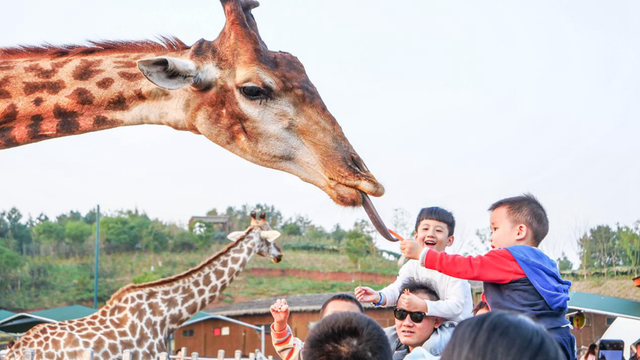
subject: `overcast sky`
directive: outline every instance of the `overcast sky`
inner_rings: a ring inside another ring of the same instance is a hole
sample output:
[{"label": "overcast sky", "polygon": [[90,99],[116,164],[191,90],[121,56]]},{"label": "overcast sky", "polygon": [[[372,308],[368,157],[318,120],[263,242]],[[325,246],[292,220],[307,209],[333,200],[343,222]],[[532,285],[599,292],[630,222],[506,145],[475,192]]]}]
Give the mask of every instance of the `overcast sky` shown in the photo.
[{"label": "overcast sky", "polygon": [[[532,191],[547,208],[552,228],[542,248],[556,258],[564,249],[576,262],[576,234],[598,224],[631,224],[640,218],[640,40],[640,3],[636,1],[401,1],[302,1],[264,0],[254,12],[262,37],[271,50],[287,51],[297,56],[353,146],[388,192],[373,202],[390,227],[394,209],[405,209],[411,222],[421,207],[438,205],[453,211],[458,221],[457,244],[470,244],[476,229],[488,227],[487,207],[498,199]],[[99,203],[104,211],[139,208],[154,218],[182,223],[211,209],[258,203],[273,204],[286,215],[304,214],[327,229],[338,223],[349,229],[356,219],[367,217],[362,209],[342,208],[334,204],[323,192],[291,175],[251,164],[201,137],[159,126],[137,126],[56,139],[0,151],[0,210],[15,206],[34,217],[43,211],[51,217],[75,208],[84,213]],[[82,43],[86,40],[138,40],[173,34],[189,45],[201,38],[215,40],[225,21],[218,1],[113,0],[107,2],[30,0],[5,3],[0,28],[0,46]],[[397,244],[386,247],[397,251]]]}]

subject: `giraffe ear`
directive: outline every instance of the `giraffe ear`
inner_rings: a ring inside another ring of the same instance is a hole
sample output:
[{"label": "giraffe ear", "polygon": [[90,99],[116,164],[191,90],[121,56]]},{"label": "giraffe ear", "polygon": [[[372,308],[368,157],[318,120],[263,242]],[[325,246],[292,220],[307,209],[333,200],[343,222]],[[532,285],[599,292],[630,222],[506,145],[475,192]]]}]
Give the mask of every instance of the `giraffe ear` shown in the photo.
[{"label": "giraffe ear", "polygon": [[235,241],[241,237],[244,233],[243,231],[236,231],[229,234],[228,234],[227,238],[232,241]]},{"label": "giraffe ear", "polygon": [[168,57],[158,57],[146,59],[138,60],[138,67],[145,77],[154,84],[164,89],[173,90],[181,88],[192,83],[197,73],[197,65],[192,61],[183,59]]},{"label": "giraffe ear", "polygon": [[278,238],[281,235],[280,232],[279,232],[275,230],[270,230],[268,231],[261,231],[260,234],[261,238],[267,241],[272,242]]}]

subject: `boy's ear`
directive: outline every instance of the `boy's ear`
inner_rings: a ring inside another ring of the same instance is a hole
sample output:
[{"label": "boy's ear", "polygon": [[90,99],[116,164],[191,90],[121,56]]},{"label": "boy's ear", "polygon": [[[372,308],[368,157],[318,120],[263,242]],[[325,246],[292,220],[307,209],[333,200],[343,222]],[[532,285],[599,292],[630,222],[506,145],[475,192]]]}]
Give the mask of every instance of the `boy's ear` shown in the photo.
[{"label": "boy's ear", "polygon": [[529,231],[528,227],[524,224],[518,224],[517,226],[516,239],[517,241],[521,241],[526,240],[527,236],[529,235]]},{"label": "boy's ear", "polygon": [[452,235],[448,237],[446,246],[448,247],[452,246],[452,245],[454,242],[454,236]]}]

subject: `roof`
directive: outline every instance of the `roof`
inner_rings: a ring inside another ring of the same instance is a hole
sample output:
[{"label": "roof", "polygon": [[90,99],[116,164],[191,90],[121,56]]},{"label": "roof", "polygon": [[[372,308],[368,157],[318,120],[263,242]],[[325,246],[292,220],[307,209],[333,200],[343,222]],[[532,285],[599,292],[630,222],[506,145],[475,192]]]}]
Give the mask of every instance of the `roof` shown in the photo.
[{"label": "roof", "polygon": [[[204,312],[206,316],[211,315],[219,315],[231,317],[234,316],[268,314],[270,313],[269,307],[278,299],[283,297],[271,298],[239,303],[207,309]],[[319,294],[310,294],[291,296],[286,297],[290,312],[304,312],[319,311],[326,300],[339,293],[321,293]],[[373,305],[366,303],[362,305],[366,308],[373,307]],[[190,321],[199,315],[194,315],[189,321]]]},{"label": "roof", "polygon": [[588,293],[578,292],[570,292],[570,299],[568,306],[570,310],[581,310],[593,313],[597,313],[619,317],[623,317],[640,320],[640,302],[631,300]]},{"label": "roof", "polygon": [[0,309],[0,321],[4,320],[4,319],[14,315],[16,314],[10,311]]},{"label": "roof", "polygon": [[14,314],[4,318],[0,317],[0,331],[12,333],[24,333],[36,325],[43,323],[47,323],[75,319],[87,316],[92,314],[97,310],[79,305],[69,306],[49,309],[37,311],[20,313]]}]

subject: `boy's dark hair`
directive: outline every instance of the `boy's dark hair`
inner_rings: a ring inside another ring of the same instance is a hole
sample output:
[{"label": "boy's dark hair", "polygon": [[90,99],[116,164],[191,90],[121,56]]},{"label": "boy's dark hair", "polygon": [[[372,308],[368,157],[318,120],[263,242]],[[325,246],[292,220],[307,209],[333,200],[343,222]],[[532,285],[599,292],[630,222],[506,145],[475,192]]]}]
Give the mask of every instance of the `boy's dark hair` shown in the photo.
[{"label": "boy's dark hair", "polygon": [[319,322],[311,331],[306,339],[302,356],[304,359],[327,360],[388,360],[392,358],[392,351],[383,329],[371,318],[355,312],[331,314]]},{"label": "boy's dark hair", "polygon": [[525,224],[532,232],[535,246],[538,246],[548,233],[549,227],[549,223],[545,209],[535,197],[531,193],[526,193],[520,196],[512,197],[500,200],[491,205],[488,210],[493,211],[501,207],[506,207],[508,217],[513,224]]},{"label": "boy's dark hair", "polygon": [[426,220],[433,220],[445,223],[448,227],[448,236],[452,236],[454,234],[455,224],[455,219],[452,213],[449,211],[439,207],[429,207],[421,209],[417,217],[414,230],[417,231],[419,225],[421,221]]},{"label": "boy's dark hair", "polygon": [[412,294],[421,293],[427,294],[430,297],[431,301],[436,301],[441,300],[432,281],[428,280],[418,280],[414,278],[408,278],[402,285],[400,290],[400,294],[398,300],[405,290],[409,290]]},{"label": "boy's dark hair", "polygon": [[486,308],[488,309],[489,308],[488,304],[484,301],[481,300],[476,304],[472,310],[473,315],[475,316],[478,312],[479,311]]},{"label": "boy's dark hair", "polygon": [[354,304],[359,308],[361,313],[365,312],[363,305],[352,295],[344,293],[342,293],[334,295],[323,303],[322,308],[321,306],[320,316],[323,317],[326,308],[329,303],[333,301],[341,301],[350,302]]},{"label": "boy's dark hair", "polygon": [[[543,327],[535,323],[525,315],[500,311],[492,311],[460,322],[441,356],[441,360],[451,360],[470,359],[483,360],[506,359],[532,360],[545,359],[565,359],[557,343]],[[504,346],[494,344],[509,344]]]}]

